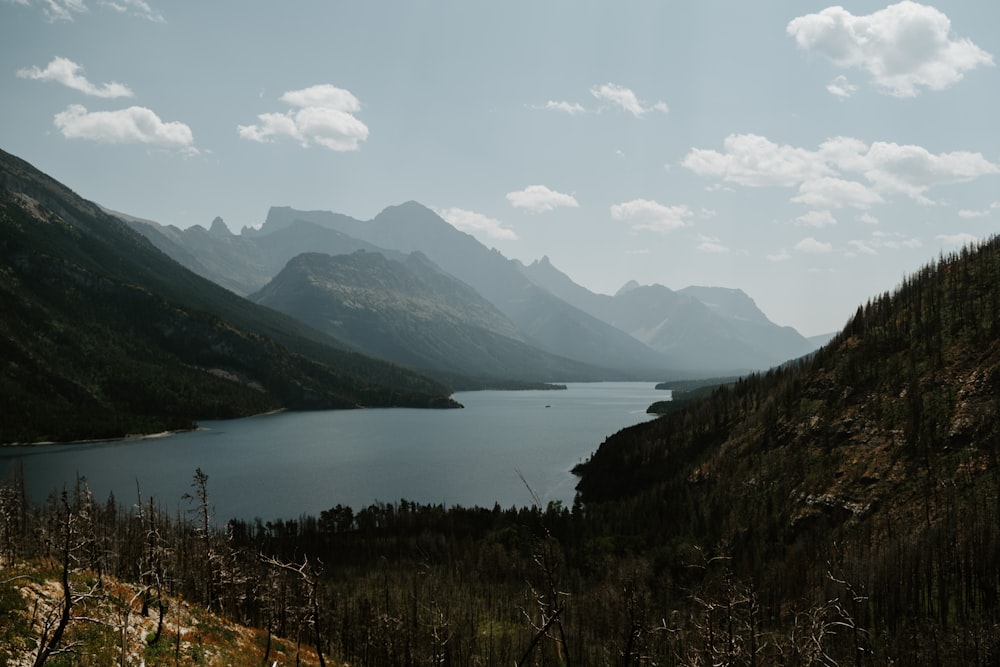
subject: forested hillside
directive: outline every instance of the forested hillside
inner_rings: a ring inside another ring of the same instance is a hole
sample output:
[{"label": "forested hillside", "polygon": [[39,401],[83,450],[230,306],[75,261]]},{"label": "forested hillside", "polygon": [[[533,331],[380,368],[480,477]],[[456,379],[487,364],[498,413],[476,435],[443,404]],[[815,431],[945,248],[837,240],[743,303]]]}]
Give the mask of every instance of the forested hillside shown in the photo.
[{"label": "forested hillside", "polygon": [[583,467],[578,488],[592,520],[613,528],[617,538],[673,554],[698,547],[714,557],[726,558],[734,578],[754,590],[762,610],[784,626],[799,621],[784,608],[791,600],[822,597],[844,601],[844,586],[849,584],[854,637],[864,636],[866,656],[905,656],[908,663],[987,664],[997,659],[1000,606],[1000,313],[1000,241],[995,239],[938,260],[904,281],[896,292],[883,294],[860,308],[842,332],[815,356],[717,389],[710,398],[662,419],[628,429],[609,439]]},{"label": "forested hillside", "polygon": [[[210,477],[197,470],[185,512],[165,511],[149,500],[128,505],[93,500],[83,485],[39,508],[25,507],[19,480],[11,480],[0,494],[0,553],[7,582],[11,562],[48,556],[71,576],[64,599],[82,600],[79,575],[97,596],[101,571],[141,584],[150,614],[169,613],[165,595],[178,595],[275,634],[311,644],[320,660],[365,665],[926,665],[994,665],[1000,657],[1000,346],[1000,241],[995,239],[937,261],[861,308],[838,337],[812,357],[762,375],[747,376],[663,418],[615,433],[581,469],[580,494],[573,507],[463,508],[399,503],[330,508],[318,517],[219,522],[211,514]],[[46,647],[59,614],[31,623],[28,607],[8,597],[0,631]],[[169,629],[147,640],[160,652],[177,643]],[[66,621],[77,633],[84,621]]]}]

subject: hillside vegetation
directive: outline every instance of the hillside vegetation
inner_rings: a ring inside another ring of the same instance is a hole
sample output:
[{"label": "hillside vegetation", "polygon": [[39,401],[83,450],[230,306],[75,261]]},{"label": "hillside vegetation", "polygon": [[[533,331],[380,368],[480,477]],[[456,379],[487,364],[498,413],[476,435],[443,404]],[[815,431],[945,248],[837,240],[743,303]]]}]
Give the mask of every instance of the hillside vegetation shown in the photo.
[{"label": "hillside vegetation", "polygon": [[853,620],[864,633],[864,651],[883,658],[906,655],[911,663],[987,664],[997,659],[1000,606],[1000,325],[1000,241],[996,239],[937,260],[903,282],[899,289],[864,304],[839,335],[813,357],[718,388],[709,398],[659,420],[628,429],[610,438],[581,469],[578,489],[592,519],[613,528],[616,538],[674,555],[696,547],[727,561],[734,577],[756,590],[757,602],[775,622],[796,623],[786,609],[790,600],[820,597],[844,599],[843,581],[851,585]]},{"label": "hillside vegetation", "polygon": [[[994,665],[1000,657],[1000,461],[998,456],[1000,244],[996,239],[939,260],[859,309],[844,331],[810,359],[724,385],[664,417],[614,434],[581,469],[580,494],[572,507],[468,508],[381,502],[365,508],[332,507],[317,517],[229,522],[219,528],[210,513],[208,475],[196,470],[187,512],[169,513],[141,500],[130,509],[94,502],[83,485],[40,508],[25,508],[16,478],[0,494],[0,556],[7,564],[47,556],[68,572],[104,572],[144,586],[153,610],[164,595],[181,595],[250,625],[311,644],[319,659],[362,665]],[[38,642],[39,627],[19,625],[22,614],[0,618],[0,632]]]}]

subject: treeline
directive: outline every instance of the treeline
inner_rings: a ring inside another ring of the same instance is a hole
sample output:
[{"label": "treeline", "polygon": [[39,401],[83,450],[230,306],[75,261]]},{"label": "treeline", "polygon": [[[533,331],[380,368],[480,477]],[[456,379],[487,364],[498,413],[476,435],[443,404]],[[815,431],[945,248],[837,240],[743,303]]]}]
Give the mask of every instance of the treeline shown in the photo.
[{"label": "treeline", "polygon": [[[208,475],[198,470],[182,510],[166,511],[155,500],[139,497],[126,508],[113,497],[98,503],[82,480],[39,507],[27,507],[18,479],[0,489],[0,560],[6,573],[26,559],[42,559],[61,583],[64,603],[30,627],[9,596],[19,583],[0,575],[0,636],[30,635],[19,643],[32,646],[37,664],[108,664],[125,636],[115,627],[102,628],[106,639],[75,645],[77,631],[95,632],[75,609],[82,599],[111,594],[114,579],[139,585],[135,612],[159,619],[158,630],[144,637],[146,664],[186,664],[170,620],[172,599],[184,598],[237,621],[312,647],[323,664],[394,665],[775,665],[992,664],[996,658],[1000,604],[1000,516],[995,495],[970,512],[962,511],[955,493],[945,520],[918,534],[899,529],[889,520],[874,525],[854,544],[864,557],[837,545],[844,533],[793,545],[796,557],[782,557],[788,535],[746,536],[742,543],[706,543],[672,529],[681,522],[666,508],[617,527],[607,505],[564,507],[558,503],[527,508],[466,508],[410,503],[378,503],[356,511],[344,505],[298,519],[215,522]],[[269,642],[254,659],[269,665]],[[747,568],[748,559],[769,559],[775,562]]]}]

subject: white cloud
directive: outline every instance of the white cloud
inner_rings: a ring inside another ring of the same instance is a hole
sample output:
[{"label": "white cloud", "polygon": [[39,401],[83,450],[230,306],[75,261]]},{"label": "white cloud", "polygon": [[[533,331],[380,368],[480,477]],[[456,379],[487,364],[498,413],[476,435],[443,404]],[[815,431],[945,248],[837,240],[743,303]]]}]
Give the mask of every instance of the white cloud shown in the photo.
[{"label": "white cloud", "polygon": [[631,222],[633,229],[654,231],[664,233],[686,226],[686,218],[692,217],[693,213],[686,205],[672,206],[667,206],[651,200],[637,199],[610,206],[611,217],[616,220]]},{"label": "white cloud", "polygon": [[827,85],[827,91],[840,98],[845,99],[854,95],[857,91],[858,87],[850,82],[845,76],[839,74],[831,83]]},{"label": "white cloud", "polygon": [[832,244],[825,242],[821,242],[811,237],[806,237],[794,246],[794,249],[801,252],[816,254],[827,253],[833,250]]},{"label": "white cloud", "polygon": [[866,212],[858,216],[858,220],[864,224],[875,225],[879,224],[878,218],[867,212]]},{"label": "white cloud", "polygon": [[531,185],[522,190],[507,193],[506,198],[515,208],[523,208],[535,213],[549,211],[559,207],[578,207],[579,205],[576,199],[571,195],[554,191],[543,185]]},{"label": "white cloud", "polygon": [[818,13],[801,16],[792,20],[787,26],[787,31],[802,49],[819,53],[839,67],[866,71],[881,90],[898,97],[915,97],[923,89],[942,90],[960,81],[966,72],[981,66],[993,64],[993,56],[967,39],[954,39],[950,36],[951,22],[945,14],[933,7],[905,0],[868,15],[855,16],[841,6],[829,7]]},{"label": "white cloud", "polygon": [[870,255],[878,255],[877,251],[867,242],[859,240],[852,240],[847,243],[853,250],[846,254],[851,255],[861,254]]},{"label": "white cloud", "polygon": [[865,175],[880,191],[902,193],[921,203],[933,203],[923,194],[931,187],[942,185],[967,182],[984,175],[1000,173],[1000,167],[986,160],[982,154],[963,151],[935,154],[920,146],[880,142],[874,142],[865,156],[867,164]]},{"label": "white cloud", "polygon": [[881,196],[861,183],[830,177],[822,177],[801,183],[799,190],[799,194],[790,201],[817,208],[835,208],[852,207],[860,209],[865,209],[884,201]]},{"label": "white cloud", "polygon": [[703,235],[699,235],[699,243],[696,248],[700,251],[712,254],[724,254],[730,252],[729,248],[721,243],[720,239],[716,237],[711,237]]},{"label": "white cloud", "polygon": [[786,261],[792,257],[785,249],[781,249],[778,253],[770,254],[766,255],[766,260],[773,262],[777,262]]},{"label": "white cloud", "polygon": [[991,214],[991,209],[977,210],[962,209],[958,211],[958,216],[964,219],[971,219],[987,217]]},{"label": "white cloud", "polygon": [[107,83],[98,86],[89,81],[83,74],[83,68],[78,64],[66,58],[56,56],[51,60],[43,71],[36,66],[19,70],[16,75],[21,78],[44,81],[53,81],[88,95],[104,98],[132,97],[133,93],[126,85],[115,82]]},{"label": "white cloud", "polygon": [[938,240],[947,245],[960,246],[973,245],[979,241],[979,237],[968,233],[959,233],[955,234],[942,234],[935,237]]},{"label": "white cloud", "polygon": [[181,150],[190,154],[197,154],[191,129],[186,124],[179,122],[163,122],[151,109],[135,106],[116,111],[104,111],[90,112],[82,105],[74,104],[54,116],[54,123],[64,137],[71,139],[81,139],[114,144],[139,143]]},{"label": "white cloud", "polygon": [[453,207],[437,211],[442,218],[459,230],[471,233],[482,233],[492,238],[503,240],[517,240],[517,235],[513,230],[504,227],[501,221],[476,212]]},{"label": "white cloud", "polygon": [[835,225],[837,224],[837,220],[829,210],[814,210],[796,218],[796,222],[801,225],[818,228]]},{"label": "white cloud", "polygon": [[266,113],[258,115],[259,124],[253,125],[241,125],[237,127],[240,138],[265,143],[273,142],[277,138],[286,137],[298,142],[304,147],[314,144],[339,152],[360,150],[360,143],[368,138],[369,131],[367,126],[353,115],[361,109],[361,103],[352,93],[329,84],[321,84],[304,89],[285,92],[279,99],[296,108],[283,113]]},{"label": "white cloud", "polygon": [[753,187],[768,186],[793,186],[808,180],[830,175],[834,172],[817,152],[787,145],[778,145],[762,136],[751,134],[738,135],[732,134],[724,139],[724,152],[707,149],[692,149],[680,164],[699,175],[719,177],[725,181]]},{"label": "white cloud", "polygon": [[631,89],[611,83],[607,83],[597,86],[593,86],[590,91],[595,98],[615,105],[637,117],[641,117],[651,111],[666,113],[670,110],[666,103],[659,101],[649,106],[644,105]]},{"label": "white cloud", "polygon": [[[751,187],[800,187],[800,193],[793,201],[819,206],[864,208],[881,202],[881,194],[903,194],[923,204],[933,203],[925,194],[932,187],[971,181],[981,176],[1000,173],[1000,168],[978,153],[963,151],[935,154],[920,146],[878,142],[868,145],[858,139],[838,137],[823,142],[817,150],[776,144],[761,135],[728,135],[724,141],[724,152],[697,148],[691,149],[681,164],[698,175],[709,176]],[[872,188],[840,178],[849,173],[864,175]]]},{"label": "white cloud", "polygon": [[564,101],[553,101],[549,100],[544,106],[544,109],[558,111],[571,115],[575,115],[585,113],[586,109],[578,103],[572,103]]}]

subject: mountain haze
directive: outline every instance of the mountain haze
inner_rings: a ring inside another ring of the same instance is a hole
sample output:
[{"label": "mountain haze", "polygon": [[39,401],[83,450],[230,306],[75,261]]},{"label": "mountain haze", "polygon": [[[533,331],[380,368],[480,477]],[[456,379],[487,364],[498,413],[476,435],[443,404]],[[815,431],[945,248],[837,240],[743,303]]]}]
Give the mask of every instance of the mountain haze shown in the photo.
[{"label": "mountain haze", "polygon": [[523,274],[538,285],[578,308],[626,332],[672,361],[672,368],[683,371],[722,374],[766,369],[810,352],[815,348],[791,327],[780,327],[771,322],[742,290],[713,287],[689,287],[675,291],[661,285],[642,286],[632,280],[612,296],[596,294],[577,284],[559,270],[546,257],[529,265],[517,264]]},{"label": "mountain haze", "polygon": [[272,208],[260,233],[287,227],[297,219],[331,228],[380,247],[405,252],[420,251],[446,271],[469,285],[491,302],[523,332],[529,342],[548,352],[588,364],[616,370],[619,378],[623,371],[637,377],[655,378],[670,366],[669,360],[624,333],[552,295],[525,278],[511,261],[495,250],[488,249],[471,236],[457,230],[434,212],[416,202],[408,202],[402,205],[389,207],[367,222],[324,211],[299,211],[285,207]]},{"label": "mountain haze", "polygon": [[191,426],[195,419],[239,416],[281,408],[325,408],[370,405],[453,405],[444,386],[392,365],[366,358],[295,320],[249,302],[178,265],[120,221],[12,155],[0,152],[0,264],[4,267],[0,295],[4,316],[0,326],[3,409],[0,442],[107,437]]},{"label": "mountain haze", "polygon": [[365,353],[413,368],[494,380],[545,381],[594,380],[609,372],[551,355],[527,344],[516,327],[490,303],[465,284],[444,272],[418,251],[411,254],[402,262],[392,261],[377,253],[360,251],[349,255],[302,254],[292,259],[274,279],[250,299],[295,317],[319,330],[353,343]]}]

